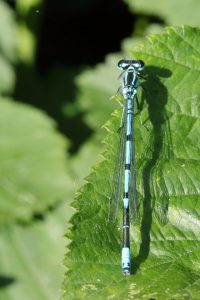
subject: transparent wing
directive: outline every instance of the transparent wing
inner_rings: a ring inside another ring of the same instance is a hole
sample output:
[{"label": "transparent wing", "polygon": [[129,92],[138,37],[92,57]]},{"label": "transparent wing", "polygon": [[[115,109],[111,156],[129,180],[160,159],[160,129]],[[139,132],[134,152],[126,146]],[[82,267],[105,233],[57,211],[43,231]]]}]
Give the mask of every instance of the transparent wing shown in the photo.
[{"label": "transparent wing", "polygon": [[124,75],[126,71],[125,69],[118,77],[118,80],[123,78]]},{"label": "transparent wing", "polygon": [[124,109],[122,114],[121,125],[119,131],[120,136],[119,141],[116,160],[112,184],[112,188],[111,195],[109,201],[109,220],[111,221],[115,221],[117,216],[119,205],[120,200],[122,196],[122,183],[123,179],[124,163],[125,146],[126,138],[126,121],[125,123],[126,117],[126,109]]},{"label": "transparent wing", "polygon": [[129,192],[130,210],[130,218],[136,220],[138,216],[138,205],[136,187],[136,172],[135,153],[135,146],[134,123],[134,119],[133,117],[132,132],[132,143],[131,160],[131,164],[129,186]]}]

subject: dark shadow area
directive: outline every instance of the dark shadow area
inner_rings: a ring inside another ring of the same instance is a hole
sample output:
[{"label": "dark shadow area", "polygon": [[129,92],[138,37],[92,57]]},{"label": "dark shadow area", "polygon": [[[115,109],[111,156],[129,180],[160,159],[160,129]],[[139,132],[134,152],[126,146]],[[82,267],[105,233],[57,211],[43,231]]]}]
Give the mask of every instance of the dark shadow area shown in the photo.
[{"label": "dark shadow area", "polygon": [[[144,190],[143,207],[142,212],[143,212],[140,231],[141,233],[141,243],[139,253],[133,260],[133,264],[132,267],[133,273],[136,273],[139,268],[141,263],[145,261],[149,254],[150,246],[150,234],[152,222],[152,214],[155,203],[153,203],[151,192],[151,175],[153,170],[156,165],[160,155],[163,150],[164,126],[163,126],[166,121],[165,107],[167,103],[168,99],[168,95],[167,90],[160,80],[160,77],[170,77],[172,73],[168,70],[150,66],[145,68],[145,72],[147,76],[147,80],[143,84],[144,90],[142,94],[141,109],[142,109],[145,100],[148,105],[149,118],[153,128],[152,156],[152,157],[145,165],[143,169],[143,175],[142,173]],[[167,211],[168,205],[166,205],[166,213]]]},{"label": "dark shadow area", "polygon": [[11,8],[15,9],[16,5],[16,0],[6,0],[5,2],[9,4]]},{"label": "dark shadow area", "polygon": [[56,1],[50,0],[45,2],[42,12],[43,18],[39,39],[39,43],[37,59],[40,70],[43,70],[51,64],[60,63],[67,65],[82,65],[86,64],[92,65],[104,60],[105,55],[110,52],[115,52],[120,50],[120,45],[122,39],[131,35],[133,30],[134,21],[135,17],[129,11],[127,6],[120,0],[96,0],[70,1],[60,0]]},{"label": "dark shadow area", "polygon": [[14,283],[15,281],[16,280],[12,277],[0,275],[0,288],[4,288]]},{"label": "dark shadow area", "polygon": [[45,75],[39,73],[37,69],[22,65],[18,65],[16,69],[17,81],[14,98],[18,101],[30,104],[42,110],[54,119],[56,120],[59,131],[71,140],[70,151],[73,153],[77,151],[79,147],[93,132],[83,121],[83,113],[77,112],[71,116],[66,116],[64,109],[67,102],[71,104],[76,97],[76,87],[74,81],[75,76],[79,73],[80,68],[66,68],[59,66],[53,68]]},{"label": "dark shadow area", "polygon": [[[93,132],[84,121],[84,114],[77,109],[75,103],[77,96],[77,88],[74,81],[76,77],[82,70],[86,66],[95,64],[103,60],[106,54],[120,49],[121,40],[132,33],[134,20],[134,16],[129,12],[127,6],[121,1],[90,0],[78,1],[70,1],[58,0],[57,2],[50,0],[41,5],[33,6],[26,19],[26,24],[30,30],[36,37],[37,44],[36,59],[36,64],[21,63],[16,66],[16,85],[14,93],[14,98],[18,101],[30,104],[44,111],[51,117],[56,120],[59,131],[70,139],[71,143],[69,151],[73,153],[77,152],[82,143],[91,136]],[[66,111],[66,105],[75,106],[76,111],[71,115]]]}]

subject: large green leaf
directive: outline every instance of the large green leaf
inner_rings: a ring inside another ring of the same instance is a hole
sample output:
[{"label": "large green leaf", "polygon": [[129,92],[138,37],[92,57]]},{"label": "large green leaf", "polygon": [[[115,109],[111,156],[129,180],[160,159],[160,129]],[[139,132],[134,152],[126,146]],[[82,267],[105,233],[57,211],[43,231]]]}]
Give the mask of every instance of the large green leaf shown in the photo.
[{"label": "large green leaf", "polygon": [[65,223],[71,213],[70,209],[64,202],[54,210],[48,213],[43,220],[35,220],[27,225],[25,226],[17,224],[2,226],[0,232],[1,236],[0,247],[0,299],[5,300],[54,300],[59,299],[60,289],[60,285],[62,281],[64,273],[64,269],[62,262],[65,249],[65,241],[63,235],[66,228]]},{"label": "large green leaf", "polygon": [[144,85],[145,89],[140,96],[140,102],[143,107],[142,116],[150,130],[141,127],[138,116],[135,117],[135,130],[137,181],[137,192],[140,203],[139,221],[131,226],[132,273],[131,277],[123,277],[120,264],[121,248],[121,220],[115,224],[107,222],[108,210],[108,198],[111,192],[111,184],[117,152],[117,129],[120,123],[120,111],[116,112],[106,126],[108,133],[106,140],[107,149],[105,153],[105,159],[96,166],[87,178],[87,183],[80,190],[73,204],[77,211],[71,220],[72,228],[67,236],[71,239],[70,252],[66,255],[65,264],[69,269],[63,285],[64,292],[63,299],[200,299],[200,293],[200,238],[199,234],[200,226],[200,177],[199,173],[200,161],[200,141],[199,137],[200,121],[200,54],[199,50],[200,38],[200,30],[188,27],[168,28],[167,33],[151,36],[147,42],[138,46],[132,56],[146,61],[146,71],[147,79]]},{"label": "large green leaf", "polygon": [[0,167],[0,223],[11,222],[16,219],[23,220],[27,220],[35,213],[41,212],[51,205],[62,199],[72,188],[71,177],[67,175],[66,150],[66,142],[63,137],[56,132],[54,122],[41,112],[29,106],[13,102],[7,99],[0,99],[0,156],[1,160]]},{"label": "large green leaf", "polygon": [[192,26],[196,26],[200,25],[199,13],[200,7],[200,2],[197,0],[187,0],[183,1],[179,0],[174,1],[172,0],[164,1],[166,0],[151,0],[147,1],[143,0],[124,0],[130,7],[134,13],[139,13],[151,15],[156,16],[163,19],[169,24],[177,25],[188,24]]}]

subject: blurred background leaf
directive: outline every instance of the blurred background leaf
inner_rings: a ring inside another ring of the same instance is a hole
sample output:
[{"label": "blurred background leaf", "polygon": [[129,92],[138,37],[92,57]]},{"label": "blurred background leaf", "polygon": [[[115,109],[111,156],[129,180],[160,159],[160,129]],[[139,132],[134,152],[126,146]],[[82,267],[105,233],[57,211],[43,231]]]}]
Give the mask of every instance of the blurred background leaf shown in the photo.
[{"label": "blurred background leaf", "polygon": [[42,9],[43,0],[16,0],[16,11],[18,15],[17,30],[17,47],[18,61],[19,61],[28,65],[34,64],[35,60],[36,51],[37,51],[38,36],[40,29],[40,25],[41,17],[40,13]]},{"label": "blurred background leaf", "polygon": [[132,12],[142,14],[148,16],[153,16],[164,20],[165,23],[175,25],[187,24],[193,26],[199,26],[200,24],[199,14],[198,12],[200,8],[200,2],[197,0],[188,0],[184,1],[184,3],[180,0],[172,1],[174,0],[167,0],[169,1],[162,0],[156,1],[158,0],[152,0],[148,1],[142,0],[124,0],[128,4]]},{"label": "blurred background leaf", "polygon": [[0,17],[1,15],[0,22],[0,51],[1,55],[11,62],[14,62],[16,58],[16,24],[14,12],[9,8],[5,2],[1,1],[0,4]]},{"label": "blurred background leaf", "polygon": [[22,221],[31,219],[33,214],[40,213],[60,200],[72,189],[72,181],[69,174],[67,176],[66,159],[66,142],[61,135],[57,134],[54,128],[55,124],[41,112],[26,105],[20,104],[7,99],[0,99],[0,109],[1,113],[0,124],[0,152],[1,162],[0,169],[1,176],[0,199],[0,223],[12,222],[17,219]]},{"label": "blurred background leaf", "polygon": [[0,94],[10,92],[14,88],[15,78],[14,68],[13,63],[15,62],[16,58],[16,25],[14,13],[10,9],[2,0],[0,3],[0,71]]},{"label": "blurred background leaf", "polygon": [[63,202],[47,213],[44,219],[36,219],[31,221],[28,225],[12,224],[5,226],[1,226],[0,255],[0,284],[1,288],[0,293],[0,300],[27,299],[33,300],[38,299],[51,300],[59,299],[60,293],[60,284],[63,278],[64,268],[62,264],[62,260],[65,249],[64,233],[67,227],[65,225],[68,218],[71,213],[66,203]]}]

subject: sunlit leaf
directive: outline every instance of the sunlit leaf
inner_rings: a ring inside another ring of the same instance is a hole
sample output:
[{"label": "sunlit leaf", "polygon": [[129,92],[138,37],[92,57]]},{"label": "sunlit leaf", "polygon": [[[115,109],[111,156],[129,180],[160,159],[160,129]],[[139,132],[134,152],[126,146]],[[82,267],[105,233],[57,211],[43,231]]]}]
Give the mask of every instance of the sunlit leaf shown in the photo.
[{"label": "sunlit leaf", "polygon": [[122,276],[120,259],[121,253],[121,222],[114,224],[108,222],[108,199],[111,192],[111,185],[116,155],[117,132],[120,122],[120,111],[116,112],[106,125],[108,132],[106,140],[107,147],[103,161],[96,165],[90,175],[86,178],[87,182],[81,189],[73,203],[78,212],[71,218],[72,228],[67,235],[71,241],[70,250],[65,257],[65,264],[69,270],[67,274],[63,285],[64,293],[62,299],[167,299],[198,299],[200,295],[200,238],[199,234],[200,226],[200,172],[200,141],[199,137],[200,121],[200,55],[198,50],[200,42],[200,30],[185,26],[176,28],[169,28],[166,33],[154,35],[146,42],[134,49],[133,56],[144,60],[146,64],[146,73],[147,79],[144,84],[144,91],[140,92],[140,103],[143,108],[142,116],[149,131],[140,125],[139,117],[135,115],[135,137],[137,180],[137,193],[140,204],[139,220],[137,224],[133,223],[131,227],[132,275],[128,278]]}]

